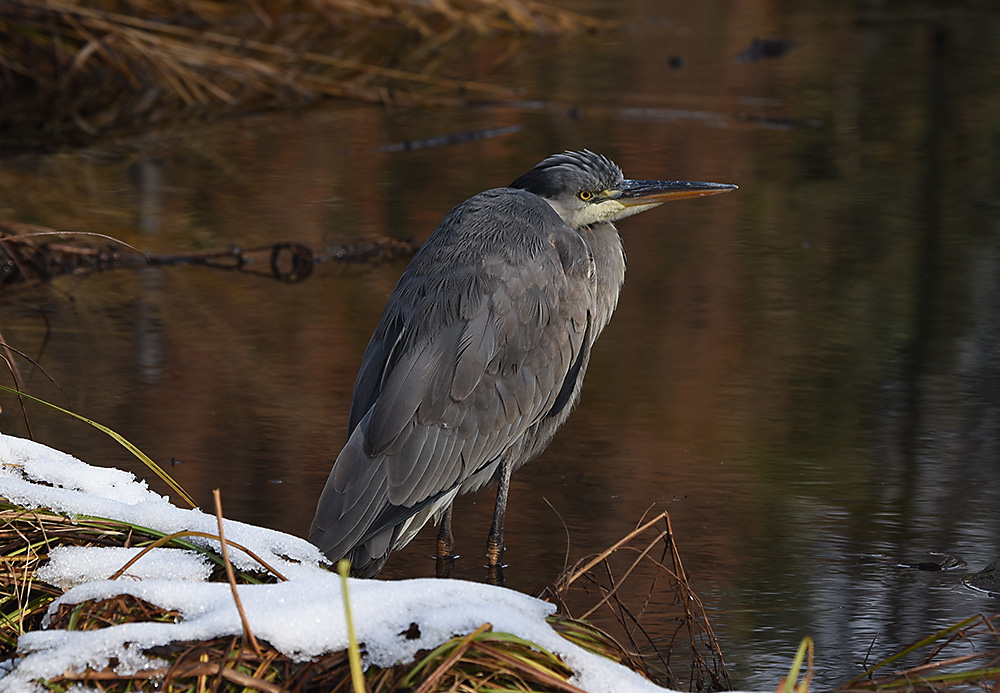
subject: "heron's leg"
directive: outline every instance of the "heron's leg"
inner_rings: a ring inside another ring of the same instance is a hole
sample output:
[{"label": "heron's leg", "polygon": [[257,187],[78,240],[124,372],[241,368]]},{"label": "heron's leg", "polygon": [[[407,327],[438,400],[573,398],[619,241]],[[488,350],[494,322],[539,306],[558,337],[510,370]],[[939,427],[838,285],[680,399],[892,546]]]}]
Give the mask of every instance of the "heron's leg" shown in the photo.
[{"label": "heron's leg", "polygon": [[509,453],[502,457],[498,482],[497,495],[492,524],[488,537],[487,548],[488,565],[492,567],[500,564],[505,548],[503,535],[506,507],[512,470],[512,461]]},{"label": "heron's leg", "polygon": [[436,556],[440,559],[442,558],[453,557],[453,549],[454,539],[451,524],[453,503],[444,512],[441,520],[437,537]]},{"label": "heron's leg", "polygon": [[451,525],[452,512],[453,504],[450,504],[442,516],[437,537],[437,541],[435,561],[436,566],[435,573],[436,578],[447,578],[451,576],[454,568],[456,556],[453,552],[454,540]]}]

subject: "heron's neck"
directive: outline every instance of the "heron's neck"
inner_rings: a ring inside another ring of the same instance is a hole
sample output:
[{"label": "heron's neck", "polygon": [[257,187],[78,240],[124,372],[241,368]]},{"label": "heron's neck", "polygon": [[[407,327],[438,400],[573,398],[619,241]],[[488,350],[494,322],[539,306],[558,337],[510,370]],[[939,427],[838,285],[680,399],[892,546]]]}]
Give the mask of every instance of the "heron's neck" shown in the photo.
[{"label": "heron's neck", "polygon": [[579,233],[586,243],[593,259],[596,300],[596,306],[592,336],[592,341],[596,339],[610,320],[617,304],[621,287],[624,281],[626,262],[622,240],[615,226],[609,222],[603,222],[580,228]]}]

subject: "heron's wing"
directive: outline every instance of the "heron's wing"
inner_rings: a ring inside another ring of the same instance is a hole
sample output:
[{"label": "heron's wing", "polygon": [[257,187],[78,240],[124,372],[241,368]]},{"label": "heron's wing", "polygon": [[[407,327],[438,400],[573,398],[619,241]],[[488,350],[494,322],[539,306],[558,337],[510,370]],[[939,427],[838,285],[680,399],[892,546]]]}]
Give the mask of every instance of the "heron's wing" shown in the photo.
[{"label": "heron's wing", "polygon": [[351,421],[357,425],[333,468],[318,509],[312,533],[370,538],[447,493],[474,474],[490,474],[506,451],[520,452],[532,429],[556,408],[564,408],[575,390],[584,353],[593,291],[587,245],[541,199],[523,192],[500,190],[479,195],[454,209],[403,274],[369,346],[356,385]]},{"label": "heron's wing", "polygon": [[367,346],[355,384],[353,393],[348,426],[348,434],[354,431],[363,416],[375,403],[381,390],[381,382],[386,371],[391,371],[398,353],[393,350],[402,347],[403,318],[394,302],[390,301],[376,330]]}]

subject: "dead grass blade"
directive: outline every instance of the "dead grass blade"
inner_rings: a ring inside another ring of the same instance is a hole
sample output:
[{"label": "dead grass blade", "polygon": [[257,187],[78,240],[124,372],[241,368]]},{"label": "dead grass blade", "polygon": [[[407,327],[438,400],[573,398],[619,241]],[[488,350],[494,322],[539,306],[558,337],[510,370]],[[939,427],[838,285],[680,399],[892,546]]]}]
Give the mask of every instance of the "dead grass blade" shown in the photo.
[{"label": "dead grass blade", "polygon": [[[635,653],[652,649],[659,661],[656,669],[667,685],[677,688],[682,682],[671,670],[670,663],[681,632],[686,633],[686,647],[690,669],[688,687],[693,690],[721,690],[732,688],[721,650],[700,600],[691,588],[675,543],[668,513],[663,512],[638,527],[600,554],[582,559],[564,573],[540,595],[556,604],[562,614],[572,616],[571,605],[582,600],[589,605],[580,616],[586,618],[609,611]],[[677,626],[665,646],[647,631],[641,622],[643,614],[653,598],[661,592],[672,593]],[[624,586],[641,574],[647,577],[651,574],[648,590],[637,611],[633,611],[621,598]],[[582,597],[595,588],[599,596],[595,604],[593,597]]]},{"label": "dead grass blade", "polygon": [[221,553],[228,582],[230,586],[233,599],[240,618],[244,639],[249,642],[254,651],[258,656],[262,656],[262,651],[248,623],[239,594],[233,568],[228,555],[228,549],[225,539],[223,518],[221,502],[221,492],[217,489],[213,489],[213,496]]},{"label": "dead grass blade", "polygon": [[[287,581],[286,577],[248,548],[230,540],[207,533],[185,530],[163,536],[147,545],[144,550],[130,560],[108,578],[112,580],[118,579],[135,563],[141,559],[149,550],[163,546],[168,545],[172,542],[188,537],[199,537],[208,539],[219,540],[220,544],[233,547],[245,553],[279,581]],[[223,564],[227,561],[224,556],[218,563]]]}]

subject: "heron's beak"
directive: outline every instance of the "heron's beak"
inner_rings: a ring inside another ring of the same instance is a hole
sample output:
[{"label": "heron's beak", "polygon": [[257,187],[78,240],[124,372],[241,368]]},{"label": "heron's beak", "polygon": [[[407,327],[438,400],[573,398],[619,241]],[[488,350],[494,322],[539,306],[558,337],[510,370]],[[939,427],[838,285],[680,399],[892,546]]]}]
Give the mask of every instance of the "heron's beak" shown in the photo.
[{"label": "heron's beak", "polygon": [[637,206],[656,205],[675,200],[719,194],[738,189],[736,185],[707,182],[687,181],[648,181],[626,180],[619,187],[619,195],[613,198],[625,207]]}]

